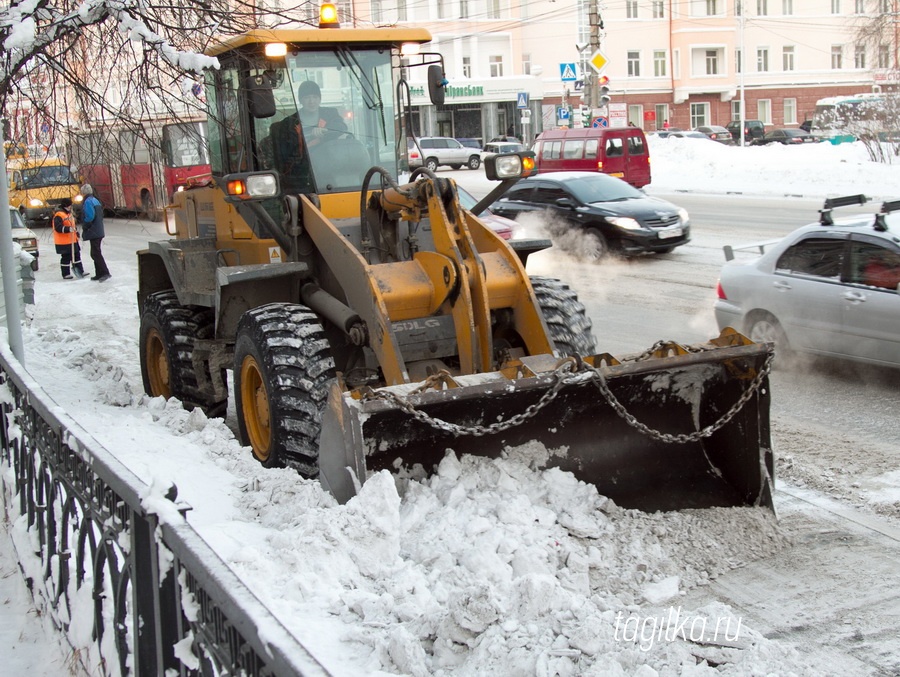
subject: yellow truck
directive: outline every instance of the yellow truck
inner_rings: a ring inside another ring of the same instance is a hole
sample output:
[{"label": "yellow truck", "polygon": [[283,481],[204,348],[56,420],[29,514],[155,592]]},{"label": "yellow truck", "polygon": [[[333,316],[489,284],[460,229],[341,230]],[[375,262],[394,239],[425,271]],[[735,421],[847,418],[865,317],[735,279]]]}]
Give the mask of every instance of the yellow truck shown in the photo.
[{"label": "yellow truck", "polygon": [[20,211],[29,227],[40,225],[50,225],[52,217],[61,201],[66,198],[71,199],[76,208],[80,207],[82,197],[79,192],[80,186],[79,178],[71,170],[68,164],[59,158],[37,157],[22,157],[8,160],[7,169],[9,180],[9,202]]}]

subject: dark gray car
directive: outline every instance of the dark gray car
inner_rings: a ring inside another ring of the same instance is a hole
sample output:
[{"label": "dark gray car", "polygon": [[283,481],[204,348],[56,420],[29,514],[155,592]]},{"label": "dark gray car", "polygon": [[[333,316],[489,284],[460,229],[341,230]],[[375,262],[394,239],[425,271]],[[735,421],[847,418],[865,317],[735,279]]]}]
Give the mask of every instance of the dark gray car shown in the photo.
[{"label": "dark gray car", "polygon": [[600,258],[610,252],[628,255],[652,252],[666,253],[690,241],[690,223],[687,211],[667,201],[649,196],[618,178],[596,172],[554,172],[522,179],[490,207],[494,213],[517,220],[526,213],[543,213],[543,220],[555,245],[588,258]]}]

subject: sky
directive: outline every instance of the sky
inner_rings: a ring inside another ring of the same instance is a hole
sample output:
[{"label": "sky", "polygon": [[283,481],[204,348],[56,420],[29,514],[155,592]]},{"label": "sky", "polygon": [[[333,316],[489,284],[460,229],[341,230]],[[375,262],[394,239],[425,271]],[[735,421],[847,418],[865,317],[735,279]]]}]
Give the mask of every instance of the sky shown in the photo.
[{"label": "sky", "polygon": [[[749,507],[648,514],[621,508],[565,472],[538,468],[547,450],[536,441],[495,460],[448,453],[434,476],[424,480],[396,479],[384,471],[368,479],[358,496],[341,507],[314,482],[304,481],[290,470],[264,470],[235,439],[233,410],[225,421],[183,411],[177,402],[149,398],[142,393],[137,344],[138,324],[133,238],[164,239],[160,224],[112,221],[104,245],[113,278],[105,283],[61,280],[46,237],[36,284],[36,301],[24,331],[26,368],[56,402],[148,485],[146,504],[156,504],[170,481],[191,506],[188,521],[283,622],[338,674],[459,676],[493,674],[636,677],[731,675],[821,676],[830,666],[808,664],[809,657],[789,643],[765,638],[726,604],[715,600],[683,606],[686,594],[740,564],[783,553],[791,543],[771,511]],[[794,147],[732,148],[690,139],[652,139],[653,193],[678,191],[821,197],[865,192],[880,200],[899,197],[900,166],[873,165],[859,145]],[[47,618],[30,607],[9,543],[27,544],[21,522],[4,523],[0,537],[0,653],[10,674],[59,675],[71,652],[56,646]],[[669,628],[674,610],[699,633],[687,639],[647,628]],[[698,643],[700,628],[723,627],[714,645]],[[484,173],[459,174],[462,185],[477,193]],[[2,468],[7,499],[12,476]],[[88,622],[76,609],[74,627]],[[89,663],[97,657],[79,646]]]}]

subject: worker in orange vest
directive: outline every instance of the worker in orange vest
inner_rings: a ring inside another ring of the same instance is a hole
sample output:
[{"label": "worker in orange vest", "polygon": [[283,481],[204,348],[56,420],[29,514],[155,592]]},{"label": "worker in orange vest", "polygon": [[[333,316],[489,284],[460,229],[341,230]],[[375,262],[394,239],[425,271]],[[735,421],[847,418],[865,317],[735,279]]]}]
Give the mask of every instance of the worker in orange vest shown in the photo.
[{"label": "worker in orange vest", "polygon": [[81,255],[76,225],[72,210],[72,201],[68,197],[61,201],[58,211],[54,214],[52,222],[55,248],[60,257],[60,266],[63,279],[73,279],[73,273],[79,278],[85,277],[81,260]]}]

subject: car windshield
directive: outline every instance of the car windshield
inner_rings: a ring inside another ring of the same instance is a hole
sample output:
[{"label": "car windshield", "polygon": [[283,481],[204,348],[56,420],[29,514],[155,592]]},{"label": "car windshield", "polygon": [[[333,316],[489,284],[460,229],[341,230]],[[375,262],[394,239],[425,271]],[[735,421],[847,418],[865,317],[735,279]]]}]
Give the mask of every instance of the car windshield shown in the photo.
[{"label": "car windshield", "polygon": [[[471,211],[472,209],[478,202],[474,196],[457,184],[457,190],[461,206],[467,210]],[[488,209],[484,209],[482,213],[490,213]]]},{"label": "car windshield", "polygon": [[11,228],[26,228],[25,224],[20,212],[14,207],[10,207],[10,214]]},{"label": "car windshield", "polygon": [[603,175],[589,175],[566,181],[565,185],[574,196],[580,201],[587,204],[601,202],[619,201],[644,197],[642,193],[624,181],[616,178]]},{"label": "car windshield", "polygon": [[51,186],[68,185],[77,184],[78,182],[76,178],[67,166],[43,166],[22,170],[23,183],[26,187],[33,188],[38,188]]}]

